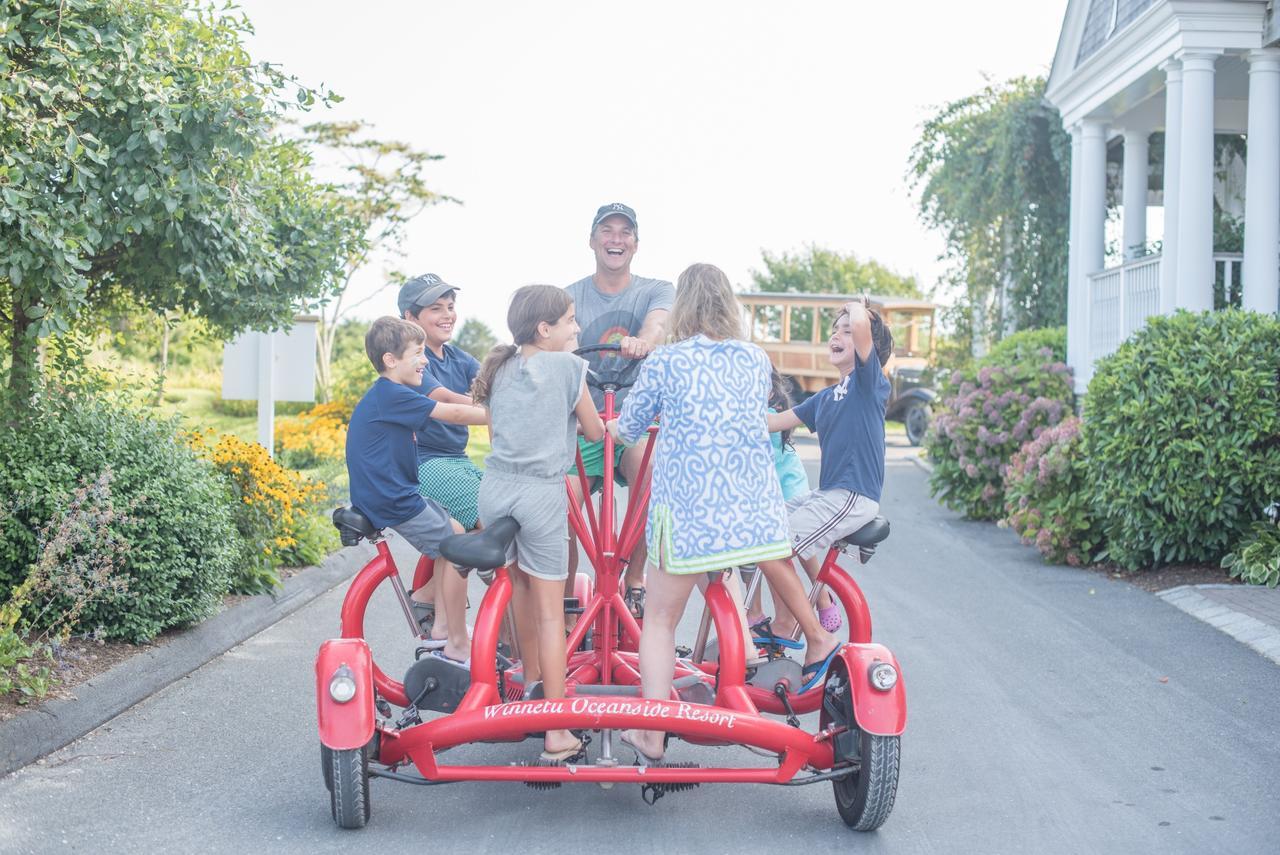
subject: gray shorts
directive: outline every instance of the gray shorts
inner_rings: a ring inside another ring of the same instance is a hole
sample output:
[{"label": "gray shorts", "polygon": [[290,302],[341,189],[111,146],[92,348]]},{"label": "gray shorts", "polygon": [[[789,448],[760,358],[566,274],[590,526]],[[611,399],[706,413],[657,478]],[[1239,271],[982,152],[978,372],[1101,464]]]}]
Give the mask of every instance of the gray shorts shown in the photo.
[{"label": "gray shorts", "polygon": [[544,482],[515,478],[487,470],[479,488],[478,505],[480,523],[487,527],[500,517],[511,516],[521,525],[507,556],[508,561],[516,560],[521,570],[540,579],[563,580],[568,577],[568,499],[564,481]]},{"label": "gray shorts", "polygon": [[439,557],[439,549],[442,539],[455,533],[449,515],[446,510],[433,500],[425,499],[426,507],[417,515],[404,522],[390,527],[421,553],[432,559]]},{"label": "gray shorts", "polygon": [[837,488],[825,490],[815,490],[787,501],[788,520],[794,551],[803,558],[820,556],[836,541],[854,532],[876,517],[879,509],[878,503],[846,489]]}]

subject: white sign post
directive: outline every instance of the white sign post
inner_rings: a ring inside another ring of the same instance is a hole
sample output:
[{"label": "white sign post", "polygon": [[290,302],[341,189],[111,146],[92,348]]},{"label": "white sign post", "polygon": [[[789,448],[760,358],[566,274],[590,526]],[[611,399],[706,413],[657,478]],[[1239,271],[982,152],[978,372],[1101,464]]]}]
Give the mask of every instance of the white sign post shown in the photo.
[{"label": "white sign post", "polygon": [[274,447],[274,402],[279,401],[314,401],[315,394],[316,316],[299,316],[289,331],[246,332],[224,346],[222,397],[227,400],[258,400],[258,442],[272,454]]}]

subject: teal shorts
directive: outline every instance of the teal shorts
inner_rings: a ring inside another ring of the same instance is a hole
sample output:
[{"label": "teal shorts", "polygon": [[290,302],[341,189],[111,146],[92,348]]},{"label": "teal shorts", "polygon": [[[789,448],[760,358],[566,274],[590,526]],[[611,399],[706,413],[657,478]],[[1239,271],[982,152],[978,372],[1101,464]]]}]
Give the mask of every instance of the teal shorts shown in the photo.
[{"label": "teal shorts", "polygon": [[[578,444],[583,464],[583,470],[589,481],[602,480],[604,473],[604,440],[589,442],[579,435]],[[622,473],[621,460],[626,448],[622,443],[615,443],[614,456],[614,482],[624,486],[628,483]],[[571,479],[576,479],[578,472],[576,459],[567,471]]]},{"label": "teal shorts", "polygon": [[420,461],[418,469],[419,494],[438,503],[466,530],[474,530],[478,521],[477,498],[484,472],[467,457],[438,457]]}]

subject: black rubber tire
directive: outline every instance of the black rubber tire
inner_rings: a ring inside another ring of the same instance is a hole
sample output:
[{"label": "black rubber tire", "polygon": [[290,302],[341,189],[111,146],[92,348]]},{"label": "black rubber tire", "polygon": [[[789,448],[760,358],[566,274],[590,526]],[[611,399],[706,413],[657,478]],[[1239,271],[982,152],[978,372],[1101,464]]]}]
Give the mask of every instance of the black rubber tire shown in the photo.
[{"label": "black rubber tire", "polygon": [[322,773],[326,788],[330,792],[332,792],[333,786],[333,750],[321,743],[321,765]]},{"label": "black rubber tire", "polygon": [[350,829],[363,828],[368,822],[371,812],[368,767],[368,745],[357,749],[330,751],[331,761],[330,765],[332,786],[330,791],[332,816],[339,828]]},{"label": "black rubber tire", "polygon": [[848,687],[849,676],[841,662],[836,661],[829,671],[827,681],[845,680],[844,689],[837,696],[835,709],[831,709],[831,698],[824,694],[820,725],[823,729],[832,724],[845,725],[856,738],[857,757],[836,759],[856,759],[859,763],[859,771],[844,778],[832,781],[834,797],[839,815],[848,827],[858,831],[874,831],[887,820],[895,801],[900,765],[900,738],[896,736],[881,736],[869,734],[857,728],[852,705],[852,693]]},{"label": "black rubber tire", "polygon": [[908,441],[913,446],[918,446],[922,444],[928,429],[930,418],[930,409],[928,405],[920,401],[916,401],[909,405],[903,416],[903,420],[906,430]]}]

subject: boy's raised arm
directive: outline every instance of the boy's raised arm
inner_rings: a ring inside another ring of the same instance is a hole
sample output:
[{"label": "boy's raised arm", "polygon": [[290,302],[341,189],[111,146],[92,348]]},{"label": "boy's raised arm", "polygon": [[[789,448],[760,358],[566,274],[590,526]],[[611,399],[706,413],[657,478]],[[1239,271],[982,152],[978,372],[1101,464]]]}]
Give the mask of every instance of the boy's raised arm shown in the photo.
[{"label": "boy's raised arm", "polygon": [[437,403],[430,413],[432,418],[449,423],[463,425],[488,425],[488,410],[480,406],[449,403]]},{"label": "boy's raised arm", "polygon": [[766,418],[769,432],[774,433],[797,428],[802,424],[802,420],[798,417],[793,408],[781,413],[770,413],[766,414]]},{"label": "boy's raised arm", "polygon": [[850,329],[856,353],[861,361],[865,361],[869,359],[874,346],[870,318],[867,307],[863,300],[855,300],[845,304],[844,308],[849,317]]}]

